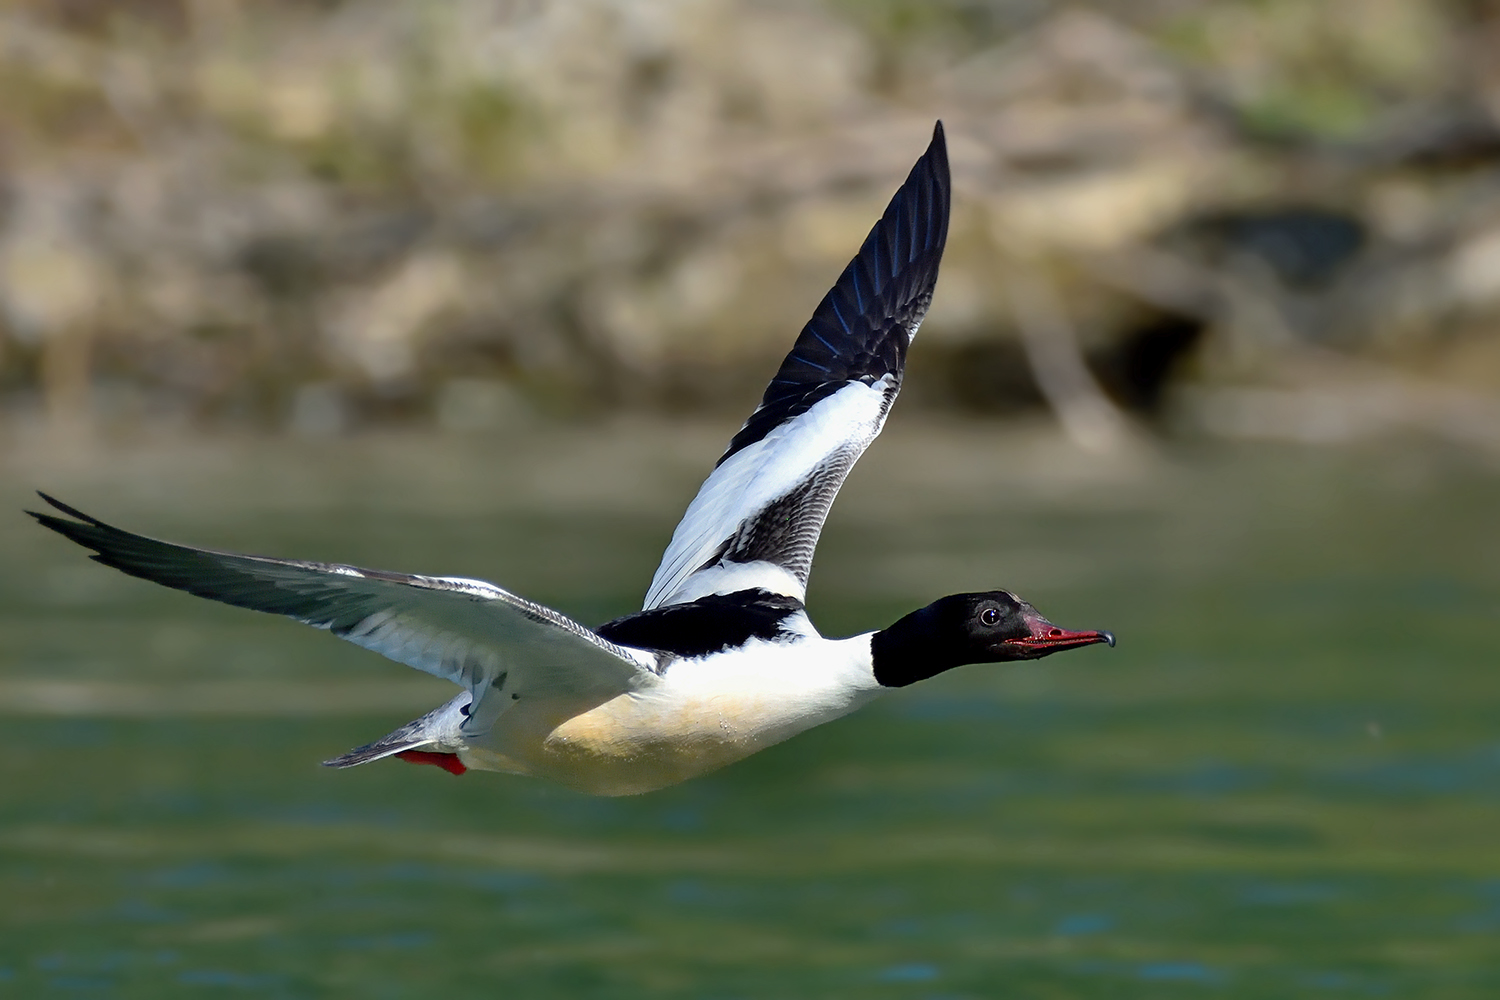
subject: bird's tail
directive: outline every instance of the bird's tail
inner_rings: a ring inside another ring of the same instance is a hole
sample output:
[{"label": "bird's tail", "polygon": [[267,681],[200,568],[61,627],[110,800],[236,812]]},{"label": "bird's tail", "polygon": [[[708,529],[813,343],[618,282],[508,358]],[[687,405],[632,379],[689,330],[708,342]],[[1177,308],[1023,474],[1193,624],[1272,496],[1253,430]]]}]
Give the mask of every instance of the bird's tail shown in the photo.
[{"label": "bird's tail", "polygon": [[435,749],[452,753],[450,748],[461,744],[460,728],[467,717],[467,708],[471,699],[470,692],[464,691],[449,702],[397,729],[378,740],[322,762],[325,767],[346,768],[413,751]]}]

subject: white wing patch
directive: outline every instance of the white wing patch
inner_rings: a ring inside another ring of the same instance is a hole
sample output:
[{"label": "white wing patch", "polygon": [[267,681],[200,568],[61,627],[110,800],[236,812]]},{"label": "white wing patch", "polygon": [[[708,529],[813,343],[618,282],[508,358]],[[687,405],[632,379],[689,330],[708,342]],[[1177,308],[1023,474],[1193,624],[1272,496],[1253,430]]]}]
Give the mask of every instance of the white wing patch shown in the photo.
[{"label": "white wing patch", "polygon": [[[709,476],[678,525],[650,587],[643,608],[648,609],[693,600],[703,596],[754,587],[800,599],[805,597],[807,573],[771,562],[727,563],[721,559],[724,547],[747,521],[755,519],[778,500],[807,485],[832,463],[845,463],[830,487],[835,494],[846,470],[880,432],[893,395],[896,378],[888,374],[870,384],[853,381],[730,457]],[[826,515],[830,494],[819,510],[806,509],[800,517],[816,516],[815,532]]]}]

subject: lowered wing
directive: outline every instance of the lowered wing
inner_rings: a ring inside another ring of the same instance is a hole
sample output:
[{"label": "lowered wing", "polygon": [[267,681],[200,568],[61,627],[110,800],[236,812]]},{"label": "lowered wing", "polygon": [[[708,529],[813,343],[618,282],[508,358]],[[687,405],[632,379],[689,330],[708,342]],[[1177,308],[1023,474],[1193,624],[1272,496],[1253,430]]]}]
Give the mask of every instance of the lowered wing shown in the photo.
[{"label": "lowered wing", "polygon": [[832,502],[852,466],[879,433],[900,387],[907,349],[930,305],[947,234],[950,200],[950,179],[944,135],[939,121],[932,140],[853,259],[813,313],[767,389],[760,404],[734,438],[678,524],[643,603],[646,609],[695,600],[706,595],[755,588],[803,600],[815,546]]},{"label": "lowered wing", "polygon": [[479,580],[402,574],[334,564],[276,559],[178,545],[120,530],[41,493],[42,498],[69,518],[28,511],[43,525],[96,552],[92,559],[125,573],[199,596],[244,608],[288,616],[415,668],[468,688],[472,698],[464,731],[479,736],[516,700],[539,696],[597,703],[655,680],[648,664],[564,615]]}]

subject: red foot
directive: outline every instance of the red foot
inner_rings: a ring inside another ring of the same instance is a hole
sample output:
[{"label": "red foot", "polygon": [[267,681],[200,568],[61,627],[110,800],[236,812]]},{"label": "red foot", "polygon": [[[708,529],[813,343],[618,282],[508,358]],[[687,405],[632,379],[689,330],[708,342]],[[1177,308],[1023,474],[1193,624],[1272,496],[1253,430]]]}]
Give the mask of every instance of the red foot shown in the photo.
[{"label": "red foot", "polygon": [[456,753],[438,752],[415,750],[405,750],[394,755],[413,764],[426,764],[436,766],[454,775],[463,775],[469,769],[462,762]]}]

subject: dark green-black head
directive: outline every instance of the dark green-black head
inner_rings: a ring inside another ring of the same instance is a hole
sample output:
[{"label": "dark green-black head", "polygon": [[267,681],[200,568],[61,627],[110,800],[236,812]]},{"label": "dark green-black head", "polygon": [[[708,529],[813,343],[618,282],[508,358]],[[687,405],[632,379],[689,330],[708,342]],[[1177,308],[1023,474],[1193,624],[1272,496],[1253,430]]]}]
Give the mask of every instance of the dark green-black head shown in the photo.
[{"label": "dark green-black head", "polygon": [[872,666],[877,681],[885,687],[902,687],[960,665],[1037,659],[1056,652],[1099,643],[1115,644],[1110,632],[1093,630],[1075,631],[1059,628],[1045,619],[1029,604],[1007,590],[950,595],[906,616],[872,637]]}]

